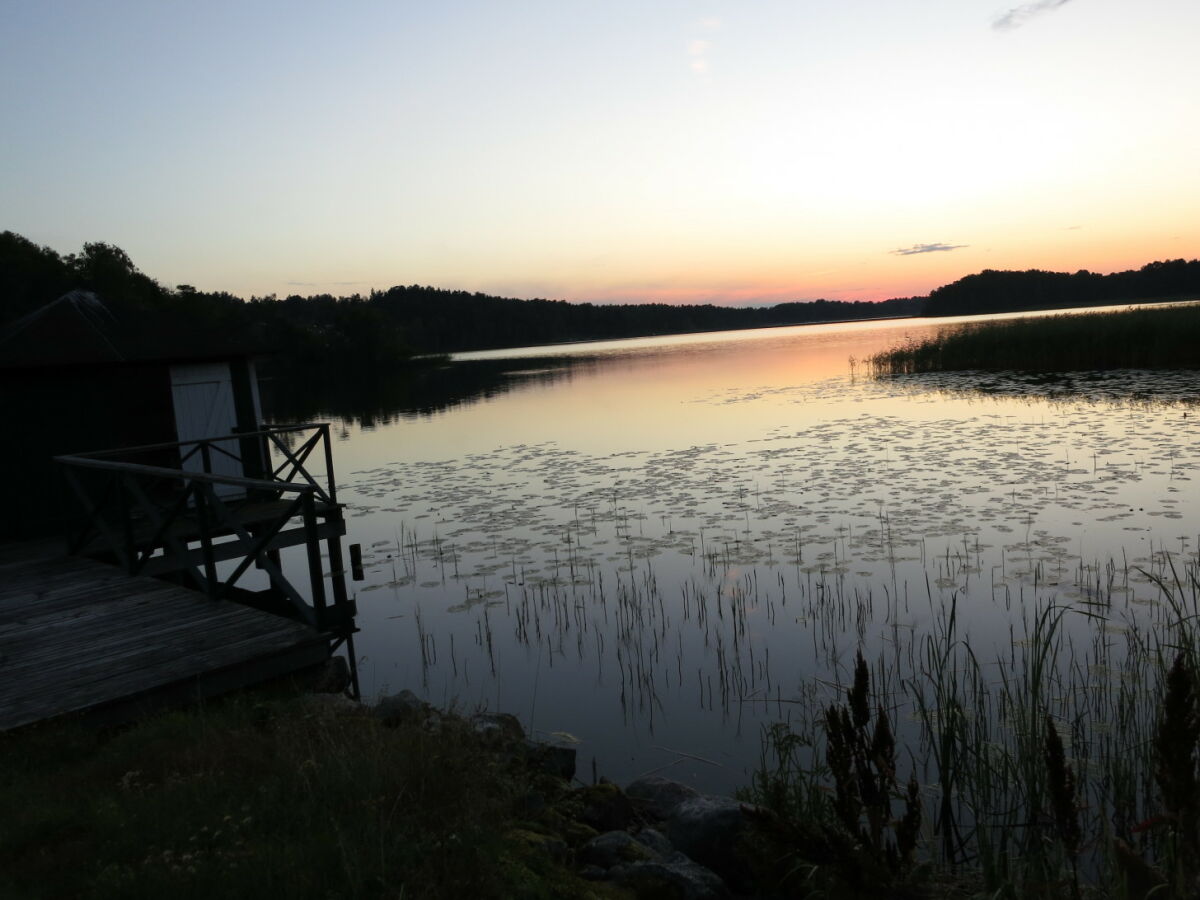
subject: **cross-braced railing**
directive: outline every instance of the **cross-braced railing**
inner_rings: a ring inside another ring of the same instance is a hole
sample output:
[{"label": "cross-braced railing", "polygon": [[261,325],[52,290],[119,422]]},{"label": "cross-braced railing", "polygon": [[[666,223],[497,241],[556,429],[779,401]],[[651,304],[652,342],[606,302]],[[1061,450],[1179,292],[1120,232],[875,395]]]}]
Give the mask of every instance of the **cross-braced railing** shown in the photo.
[{"label": "cross-braced railing", "polygon": [[[340,632],[353,628],[354,604],[346,595],[340,538],[346,530],[336,496],[328,424],[280,427],[200,440],[57,457],[85,515],[70,541],[70,552],[109,557],[131,574],[159,575],[186,582],[214,598],[234,597],[282,612],[324,631]],[[306,548],[309,602],[294,585],[281,566],[280,549],[302,545]],[[271,586],[268,591],[249,592],[237,585],[252,565],[265,571]],[[315,476],[305,465],[318,447],[323,449],[324,477]],[[322,569],[321,540],[326,541],[329,571]],[[271,462],[270,447],[283,459],[276,467]]]}]

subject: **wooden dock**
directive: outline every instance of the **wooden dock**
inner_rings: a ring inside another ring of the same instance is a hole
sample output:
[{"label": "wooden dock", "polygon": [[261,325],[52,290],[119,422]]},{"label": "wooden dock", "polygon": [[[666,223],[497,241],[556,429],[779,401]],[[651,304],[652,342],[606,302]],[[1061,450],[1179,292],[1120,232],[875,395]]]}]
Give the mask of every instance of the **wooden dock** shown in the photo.
[{"label": "wooden dock", "polygon": [[65,714],[85,712],[101,720],[127,719],[154,708],[191,701],[256,683],[317,664],[330,657],[331,636],[308,625],[146,576],[128,574],[120,568],[90,559],[50,555],[43,546],[9,545],[0,549],[0,731]]}]

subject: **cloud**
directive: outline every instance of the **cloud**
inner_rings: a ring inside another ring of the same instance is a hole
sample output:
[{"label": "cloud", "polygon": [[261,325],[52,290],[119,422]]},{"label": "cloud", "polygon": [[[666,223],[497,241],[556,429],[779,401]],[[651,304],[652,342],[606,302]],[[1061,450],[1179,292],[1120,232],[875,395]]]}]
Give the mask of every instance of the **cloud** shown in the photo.
[{"label": "cloud", "polygon": [[[711,68],[709,54],[713,46],[712,41],[704,37],[699,37],[688,41],[687,52],[689,59],[689,67],[694,74],[702,78],[707,78]],[[702,32],[711,33],[718,31],[722,26],[721,20],[715,17],[706,17],[695,22],[694,26]]]},{"label": "cloud", "polygon": [[917,244],[907,248],[900,248],[889,251],[892,255],[903,255],[903,256],[936,252],[945,252],[966,247],[970,245],[952,245],[938,242],[938,243]]},{"label": "cloud", "polygon": [[993,29],[1001,31],[1013,30],[1023,25],[1030,19],[1041,14],[1059,8],[1071,0],[1035,0],[1035,2],[1027,3],[1012,8],[995,19],[992,24]]}]

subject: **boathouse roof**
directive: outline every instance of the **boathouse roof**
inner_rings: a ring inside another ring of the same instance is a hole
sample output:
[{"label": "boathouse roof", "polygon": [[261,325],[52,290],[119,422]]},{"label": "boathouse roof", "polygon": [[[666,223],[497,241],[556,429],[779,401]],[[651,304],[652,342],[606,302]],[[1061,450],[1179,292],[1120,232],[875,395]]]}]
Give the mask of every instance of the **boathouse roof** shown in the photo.
[{"label": "boathouse roof", "polygon": [[197,321],[195,316],[171,314],[163,311],[125,310],[105,302],[90,291],[72,291],[10,323],[0,326],[0,369],[15,369],[122,364],[126,363],[212,360],[261,355],[265,348],[254,345],[246,335],[221,329],[212,322]]}]

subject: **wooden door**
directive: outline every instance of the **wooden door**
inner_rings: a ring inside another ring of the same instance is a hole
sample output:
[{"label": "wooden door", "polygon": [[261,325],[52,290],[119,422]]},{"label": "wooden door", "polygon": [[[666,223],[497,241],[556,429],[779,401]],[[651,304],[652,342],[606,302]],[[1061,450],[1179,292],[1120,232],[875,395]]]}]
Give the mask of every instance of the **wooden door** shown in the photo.
[{"label": "wooden door", "polygon": [[[173,365],[171,375],[178,441],[185,441],[216,437],[234,433],[237,423],[231,372],[227,362]],[[239,440],[215,441],[210,450],[210,471],[215,474],[243,477]],[[204,471],[202,457],[198,453],[184,461],[183,466],[186,471]],[[216,485],[217,494],[224,497],[245,493],[239,488],[232,485]],[[186,453],[193,448],[185,447],[181,450]]]}]

